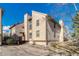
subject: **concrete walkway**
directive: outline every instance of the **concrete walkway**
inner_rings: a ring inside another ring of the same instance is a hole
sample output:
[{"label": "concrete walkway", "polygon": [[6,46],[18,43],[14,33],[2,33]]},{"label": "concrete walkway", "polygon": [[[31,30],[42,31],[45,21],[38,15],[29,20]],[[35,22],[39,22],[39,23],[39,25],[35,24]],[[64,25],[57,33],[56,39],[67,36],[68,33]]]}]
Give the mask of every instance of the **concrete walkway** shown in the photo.
[{"label": "concrete walkway", "polygon": [[42,55],[43,56],[48,55],[49,51],[45,49],[40,47],[34,46],[28,44],[24,44],[22,45],[18,45],[12,46],[14,45],[8,46],[9,45],[1,46],[0,47],[0,56],[41,56]]}]

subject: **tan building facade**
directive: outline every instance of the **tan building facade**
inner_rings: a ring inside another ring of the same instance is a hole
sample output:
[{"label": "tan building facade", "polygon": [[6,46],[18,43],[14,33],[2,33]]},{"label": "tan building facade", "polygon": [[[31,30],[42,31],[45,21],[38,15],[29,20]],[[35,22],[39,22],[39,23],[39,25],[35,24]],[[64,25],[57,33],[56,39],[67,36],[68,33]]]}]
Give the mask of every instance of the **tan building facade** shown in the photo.
[{"label": "tan building facade", "polygon": [[55,41],[59,41],[60,35],[61,25],[52,18],[46,14],[34,11],[32,11],[32,16],[30,16],[26,13],[24,16],[24,27],[25,39],[26,41],[30,41],[28,42],[32,44],[44,45],[48,45],[49,43],[50,42]]},{"label": "tan building facade", "polygon": [[27,14],[25,14],[24,17],[24,28],[25,40],[28,41],[29,41],[29,32],[31,29],[30,27],[30,29],[28,28],[32,25],[29,26],[31,20],[31,16],[30,16]]},{"label": "tan building facade", "polygon": [[46,32],[47,34],[46,29],[46,25],[47,21],[46,23],[47,15],[47,14],[40,13],[35,11],[32,11],[32,39],[34,44],[38,44],[43,45],[41,44],[46,45],[47,38],[46,37]]}]

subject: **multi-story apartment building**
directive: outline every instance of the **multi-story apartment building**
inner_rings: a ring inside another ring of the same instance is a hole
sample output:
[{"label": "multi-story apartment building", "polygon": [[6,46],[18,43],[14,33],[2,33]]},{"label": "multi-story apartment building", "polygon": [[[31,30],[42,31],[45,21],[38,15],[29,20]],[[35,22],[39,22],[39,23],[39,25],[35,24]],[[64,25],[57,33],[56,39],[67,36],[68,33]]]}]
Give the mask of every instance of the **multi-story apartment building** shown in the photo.
[{"label": "multi-story apartment building", "polygon": [[[28,41],[30,42],[28,43],[35,44],[44,45],[48,45],[49,42],[54,41],[59,41],[60,40],[59,37],[60,39],[61,25],[52,18],[46,14],[34,11],[32,11],[32,16],[31,16],[26,13],[24,16],[24,26],[25,40]],[[61,34],[63,35],[63,33]],[[62,36],[62,37],[63,37],[64,36]]]}]

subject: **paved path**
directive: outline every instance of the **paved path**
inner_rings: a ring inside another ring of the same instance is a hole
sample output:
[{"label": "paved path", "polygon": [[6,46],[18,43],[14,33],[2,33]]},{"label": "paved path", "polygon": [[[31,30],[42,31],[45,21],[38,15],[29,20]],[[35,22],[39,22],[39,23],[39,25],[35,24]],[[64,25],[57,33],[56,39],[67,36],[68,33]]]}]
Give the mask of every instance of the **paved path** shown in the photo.
[{"label": "paved path", "polygon": [[42,56],[47,55],[48,55],[49,51],[45,49],[31,46],[32,45],[24,44],[23,45],[11,46],[5,45],[7,46],[1,46],[0,49],[0,56],[39,56],[44,55]]}]

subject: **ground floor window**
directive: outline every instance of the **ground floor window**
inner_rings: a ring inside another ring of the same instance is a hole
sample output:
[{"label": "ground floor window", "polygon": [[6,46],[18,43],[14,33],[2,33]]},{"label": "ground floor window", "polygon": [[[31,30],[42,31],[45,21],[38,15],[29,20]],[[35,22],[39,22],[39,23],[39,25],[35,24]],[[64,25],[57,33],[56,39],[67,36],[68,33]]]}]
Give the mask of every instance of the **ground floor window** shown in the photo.
[{"label": "ground floor window", "polygon": [[32,33],[29,33],[29,38],[32,38]]},{"label": "ground floor window", "polygon": [[39,31],[38,29],[36,32],[36,37],[39,37],[40,36]]}]

